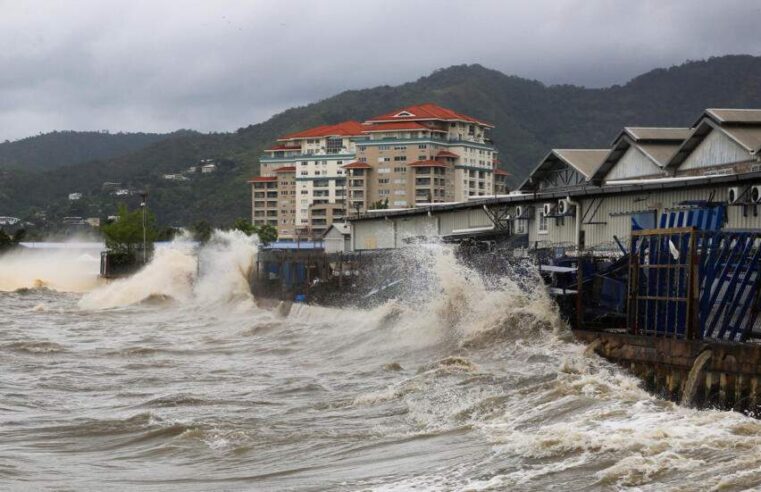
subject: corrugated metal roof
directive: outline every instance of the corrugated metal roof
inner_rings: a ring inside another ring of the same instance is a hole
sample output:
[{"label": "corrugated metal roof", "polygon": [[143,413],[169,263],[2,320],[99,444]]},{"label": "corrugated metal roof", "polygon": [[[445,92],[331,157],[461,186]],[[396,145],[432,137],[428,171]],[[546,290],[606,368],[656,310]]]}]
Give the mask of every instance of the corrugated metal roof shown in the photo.
[{"label": "corrugated metal roof", "polygon": [[754,152],[761,147],[761,126],[722,126],[721,129],[730,137],[749,151]]},{"label": "corrugated metal roof", "polygon": [[602,163],[609,152],[609,149],[553,149],[553,152],[565,162],[573,167],[587,178],[590,178]]},{"label": "corrugated metal roof", "polygon": [[664,167],[680,146],[679,143],[666,144],[660,143],[641,143],[636,145],[660,167]]},{"label": "corrugated metal roof", "polygon": [[734,109],[710,108],[704,113],[720,123],[733,124],[742,124],[746,123],[755,124],[761,124],[761,109]]},{"label": "corrugated metal roof", "polygon": [[625,127],[624,131],[631,136],[632,139],[636,141],[645,140],[657,140],[680,141],[684,140],[689,134],[691,130],[690,128],[675,127],[671,128],[667,127]]}]

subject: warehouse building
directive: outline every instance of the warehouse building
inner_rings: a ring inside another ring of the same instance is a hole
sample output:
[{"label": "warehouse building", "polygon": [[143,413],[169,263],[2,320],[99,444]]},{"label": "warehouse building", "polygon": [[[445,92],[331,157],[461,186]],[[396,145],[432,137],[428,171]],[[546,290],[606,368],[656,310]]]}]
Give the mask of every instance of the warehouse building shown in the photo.
[{"label": "warehouse building", "polygon": [[423,238],[456,239],[460,237],[498,236],[523,237],[529,248],[549,247],[620,252],[619,244],[626,244],[632,230],[664,226],[695,226],[699,228],[761,229],[761,109],[708,109],[688,128],[624,128],[608,149],[556,149],[547,154],[515,192],[507,196],[471,200],[466,203],[446,204],[415,209],[368,214],[352,219],[352,249],[357,250],[398,248]]}]

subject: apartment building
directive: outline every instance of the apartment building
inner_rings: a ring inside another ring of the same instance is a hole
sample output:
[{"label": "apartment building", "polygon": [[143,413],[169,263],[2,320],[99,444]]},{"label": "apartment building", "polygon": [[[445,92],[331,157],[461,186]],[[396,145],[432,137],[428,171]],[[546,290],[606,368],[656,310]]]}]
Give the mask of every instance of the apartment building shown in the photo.
[{"label": "apartment building", "polygon": [[[265,150],[260,160],[260,176],[251,180],[253,198],[252,209],[252,220],[254,224],[267,223],[276,225],[269,220],[272,209],[276,210],[276,222],[279,238],[294,239],[298,237],[315,237],[310,206],[324,207],[315,214],[331,218],[335,216],[343,217],[343,213],[334,214],[333,209],[344,210],[345,172],[341,166],[356,159],[353,139],[361,136],[362,123],[355,121],[347,121],[334,125],[325,125],[280,137],[275,145]],[[264,191],[265,183],[269,183],[267,193],[275,192],[271,196],[275,202],[257,199],[256,194]],[[316,218],[317,232],[327,229],[328,224],[322,228],[323,217]]]},{"label": "apartment building", "polygon": [[404,108],[372,118],[364,123],[363,138],[356,140],[357,163],[368,166],[345,166],[349,175],[348,193],[351,210],[364,211],[388,200],[388,208],[407,208],[430,203],[456,202],[465,201],[475,196],[487,196],[495,194],[495,177],[497,151],[488,137],[488,132],[493,126],[488,123],[434,104],[423,104]]},{"label": "apartment building", "polygon": [[497,151],[488,136],[491,124],[433,104],[423,104],[404,108],[372,118],[364,122],[348,121],[334,125],[325,125],[281,137],[260,159],[260,176],[252,179],[252,219],[254,224],[267,223],[277,225],[279,236],[285,239],[319,237],[332,223],[352,214],[359,214],[373,208],[409,208],[426,204],[467,201],[472,198],[507,193],[506,172],[497,169]]}]

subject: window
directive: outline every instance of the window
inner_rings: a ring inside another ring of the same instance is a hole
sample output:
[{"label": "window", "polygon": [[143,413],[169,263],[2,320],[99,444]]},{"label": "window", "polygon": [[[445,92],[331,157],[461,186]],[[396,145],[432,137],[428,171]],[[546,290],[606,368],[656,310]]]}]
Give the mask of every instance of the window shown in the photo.
[{"label": "window", "polygon": [[398,145],[400,146],[394,146],[393,149],[396,150],[406,150],[407,148],[407,147],[403,145]]},{"label": "window", "polygon": [[407,160],[406,156],[395,156],[394,159],[394,161],[405,161]]},{"label": "window", "polygon": [[308,171],[306,170],[302,170],[301,172],[300,170],[300,175],[304,176],[308,175]]},{"label": "window", "polygon": [[425,149],[427,148],[427,144],[419,144],[418,147],[418,149]]},{"label": "window", "polygon": [[389,178],[379,178],[378,180],[378,184],[388,184],[390,182]]},{"label": "window", "polygon": [[401,173],[405,173],[407,172],[407,168],[405,167],[395,167],[394,170],[394,172]]},{"label": "window", "polygon": [[390,190],[386,189],[380,189],[382,190],[378,190],[378,195],[381,196],[387,196],[390,194]]},{"label": "window", "polygon": [[537,223],[537,232],[540,234],[547,234],[548,232],[547,223],[547,219],[544,215],[542,207],[536,210],[536,214],[538,218]]},{"label": "window", "polygon": [[309,194],[309,191],[305,189],[302,189],[301,192],[302,195],[306,195]]},{"label": "window", "polygon": [[404,190],[395,190],[394,194],[397,195],[402,196],[406,195],[406,191]]},{"label": "window", "polygon": [[519,234],[525,234],[526,232],[526,221],[524,220],[519,219],[515,221],[515,225],[516,233]]},{"label": "window", "polygon": [[377,171],[380,174],[386,173],[390,173],[391,172],[391,168],[385,167],[381,168],[378,168]]},{"label": "window", "polygon": [[330,137],[326,139],[326,152],[329,154],[336,154],[341,152],[342,146],[342,142],[343,142],[342,138]]},{"label": "window", "polygon": [[427,156],[425,155],[418,155],[418,160],[426,160],[427,158]]},{"label": "window", "polygon": [[390,157],[378,157],[378,162],[386,162],[390,161]]},{"label": "window", "polygon": [[407,204],[407,202],[403,200],[397,200],[399,201],[395,201],[392,203],[396,206],[406,206]]},{"label": "window", "polygon": [[381,151],[390,150],[391,146],[387,145],[380,145],[379,147],[378,145],[378,150]]}]

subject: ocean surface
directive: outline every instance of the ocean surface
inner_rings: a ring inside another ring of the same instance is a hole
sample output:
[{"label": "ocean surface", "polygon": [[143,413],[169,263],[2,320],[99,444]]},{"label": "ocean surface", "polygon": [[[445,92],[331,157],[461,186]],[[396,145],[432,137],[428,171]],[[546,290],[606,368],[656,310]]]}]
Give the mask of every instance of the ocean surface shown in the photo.
[{"label": "ocean surface", "polygon": [[0,490],[457,490],[675,490],[756,490],[761,488],[761,422],[732,412],[685,409],[640,390],[639,381],[575,344],[535,278],[485,280],[457,263],[446,247],[421,246],[420,262],[428,271],[409,294],[369,310],[323,308],[303,305],[264,307],[249,295],[246,280],[257,245],[239,234],[222,233],[198,252],[182,242],[160,249],[152,263],[131,279],[106,283],[97,280],[98,256],[93,248],[35,248],[0,256]]}]

